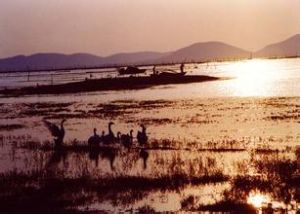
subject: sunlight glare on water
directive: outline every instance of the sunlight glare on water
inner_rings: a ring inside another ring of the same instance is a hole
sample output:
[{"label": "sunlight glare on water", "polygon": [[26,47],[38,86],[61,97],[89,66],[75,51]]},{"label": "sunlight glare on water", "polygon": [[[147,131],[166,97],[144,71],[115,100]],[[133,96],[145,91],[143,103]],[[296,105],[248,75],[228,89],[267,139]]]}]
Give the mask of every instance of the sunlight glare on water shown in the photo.
[{"label": "sunlight glare on water", "polygon": [[251,60],[244,62],[237,63],[232,65],[232,70],[233,68],[236,78],[229,85],[237,96],[266,96],[270,94],[275,90],[277,86],[276,81],[283,77],[283,73],[277,71],[276,65],[267,60],[262,60],[256,59],[258,60]]},{"label": "sunlight glare on water", "polygon": [[270,202],[270,201],[269,197],[260,193],[252,192],[251,192],[248,197],[247,202],[252,205],[256,208],[262,208],[263,204],[265,204],[269,202]]}]

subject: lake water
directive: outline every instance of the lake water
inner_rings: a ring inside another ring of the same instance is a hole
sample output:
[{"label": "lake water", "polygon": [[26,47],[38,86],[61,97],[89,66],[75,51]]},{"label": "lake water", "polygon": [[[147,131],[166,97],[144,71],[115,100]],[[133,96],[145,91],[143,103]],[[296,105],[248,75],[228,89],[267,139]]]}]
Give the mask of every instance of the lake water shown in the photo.
[{"label": "lake water", "polygon": [[[12,204],[16,207],[29,207],[38,194],[41,199],[39,209],[52,206],[54,211],[75,209],[83,211],[92,210],[111,212],[132,211],[209,211],[249,213],[263,213],[269,208],[276,212],[297,213],[300,200],[299,186],[300,176],[300,59],[287,59],[265,60],[254,59],[242,61],[202,64],[185,66],[191,73],[223,77],[228,79],[217,81],[188,84],[160,86],[141,90],[94,92],[76,94],[31,96],[12,98],[0,98],[0,156],[1,188],[8,189],[9,195],[0,192],[1,205]],[[87,145],[87,140],[93,133],[93,128],[97,128],[99,135],[103,129],[106,134],[108,121],[114,121],[113,132],[128,133],[132,128],[135,136],[141,123],[146,126],[149,139],[148,146],[139,146],[134,137],[132,149],[127,149],[119,144],[99,151],[74,150],[79,145]],[[73,150],[67,151],[53,151],[53,139],[43,122],[43,118],[58,125],[62,118],[66,118],[64,143]],[[1,86],[12,87],[37,83],[41,80],[24,81],[25,76],[18,78],[7,77],[1,79]],[[71,76],[75,79],[84,79],[87,74],[82,71]],[[17,202],[16,198],[28,198],[28,201]],[[71,80],[67,74],[62,82]],[[93,77],[105,74],[96,72]],[[29,194],[22,194],[18,189],[23,190]],[[48,194],[50,185],[53,194]]]},{"label": "lake water", "polygon": [[[220,77],[233,78],[229,80],[188,84],[160,86],[142,90],[115,91],[107,92],[94,92],[73,96],[67,95],[63,95],[59,97],[55,96],[55,100],[62,101],[66,100],[65,97],[68,97],[68,101],[75,100],[73,101],[103,100],[107,101],[117,99],[144,99],[146,95],[148,99],[154,100],[157,99],[184,99],[197,98],[220,97],[263,97],[286,96],[292,97],[300,95],[300,87],[299,83],[300,77],[300,58],[294,59],[277,59],[269,60],[257,59],[232,62],[219,62],[203,64],[187,65],[186,70],[191,74],[208,75]],[[51,84],[51,74],[55,76],[54,83],[58,83],[89,78],[91,73],[94,78],[107,76],[100,70],[96,70],[88,72],[84,71],[69,72],[64,75],[59,75],[53,72],[48,72],[43,76],[38,76],[42,73],[30,75],[37,75],[39,78],[30,77],[31,81],[27,82],[27,77],[26,73],[16,74],[8,76],[7,74],[2,76],[0,83],[0,87],[20,87],[26,85],[47,84]],[[40,97],[37,99],[35,95],[34,97],[26,97],[26,101],[34,100],[51,101],[53,96]],[[111,69],[108,76],[112,76],[116,75]],[[16,99],[6,99],[7,103]],[[167,69],[167,66],[160,69]],[[18,78],[14,77],[17,74]]]}]

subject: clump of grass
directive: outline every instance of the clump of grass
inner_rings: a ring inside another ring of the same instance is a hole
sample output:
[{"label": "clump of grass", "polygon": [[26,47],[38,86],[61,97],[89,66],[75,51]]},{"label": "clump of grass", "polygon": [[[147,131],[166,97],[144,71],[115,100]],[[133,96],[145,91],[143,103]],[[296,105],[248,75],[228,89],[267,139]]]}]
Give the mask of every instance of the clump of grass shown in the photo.
[{"label": "clump of grass", "polygon": [[169,124],[178,122],[178,121],[168,118],[143,118],[138,120],[141,121],[142,124],[151,125],[158,125]]},{"label": "clump of grass", "polygon": [[251,205],[244,203],[233,201],[222,201],[215,204],[199,206],[199,207],[195,209],[198,211],[220,212],[233,213],[239,214],[237,213],[250,214],[256,214],[257,212],[257,210]]},{"label": "clump of grass", "polygon": [[[67,208],[76,204],[83,204],[88,198],[84,193],[78,194],[72,191],[76,188],[72,184],[72,182],[66,182],[67,186],[65,186],[65,180],[57,178],[45,171],[20,172],[14,171],[12,172],[0,174],[0,213],[19,213],[25,211],[28,213],[65,213],[69,210]],[[82,191],[81,186],[77,190],[78,192]]]},{"label": "clump of grass", "polygon": [[283,160],[269,161],[263,160],[261,161],[259,160],[255,162],[255,165],[259,173],[265,174],[269,179],[271,179],[275,177],[280,180],[284,182],[288,181],[290,179],[294,176],[295,176],[299,169],[299,167],[297,161],[287,160]]},{"label": "clump of grass", "polygon": [[195,203],[195,197],[192,195],[188,196],[188,197],[183,199],[182,201],[181,199],[181,209],[184,210],[190,210],[194,209]]},{"label": "clump of grass", "polygon": [[142,207],[141,207],[137,209],[137,213],[143,214],[147,214],[156,213],[154,209],[147,205]]},{"label": "clump of grass", "polygon": [[41,148],[42,146],[42,144],[40,142],[31,140],[30,141],[18,142],[17,141],[17,145],[16,143],[17,147],[24,148],[22,149],[36,150]]},{"label": "clump of grass", "polygon": [[36,108],[40,109],[49,108],[65,108],[70,106],[74,104],[73,102],[61,103],[49,102],[45,103],[40,102],[36,103],[27,103],[24,105],[30,108]]},{"label": "clump of grass", "polygon": [[1,125],[0,123],[0,131],[4,130],[5,131],[9,131],[19,129],[25,128],[25,125],[21,124],[9,124]]},{"label": "clump of grass", "polygon": [[257,176],[237,176],[231,180],[231,189],[224,192],[224,195],[227,200],[240,201],[242,202],[245,201],[251,191],[257,191],[266,194],[270,195],[274,200],[279,201],[287,205],[290,204],[293,199],[299,200],[299,196],[298,191],[300,181],[299,170],[299,166],[296,160],[283,159],[283,160],[263,158],[262,160],[254,160],[253,163],[259,175]]},{"label": "clump of grass", "polygon": [[257,148],[253,151],[255,151],[255,153],[260,154],[276,154],[280,152],[280,150],[278,149],[262,148]]},{"label": "clump of grass", "polygon": [[249,192],[254,189],[259,189],[260,191],[267,192],[271,190],[273,185],[271,181],[263,179],[261,176],[238,176],[234,179],[233,179],[232,183],[235,188],[243,190],[245,192]]}]

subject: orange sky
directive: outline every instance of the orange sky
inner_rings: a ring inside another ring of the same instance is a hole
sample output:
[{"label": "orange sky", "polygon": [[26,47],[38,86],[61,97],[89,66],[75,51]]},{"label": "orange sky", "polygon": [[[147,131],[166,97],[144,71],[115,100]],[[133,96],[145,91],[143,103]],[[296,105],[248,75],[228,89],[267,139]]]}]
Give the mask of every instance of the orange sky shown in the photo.
[{"label": "orange sky", "polygon": [[213,40],[222,41],[249,50],[257,50],[270,43],[280,41],[300,32],[300,0],[294,0],[0,0],[0,58],[20,54],[30,54],[38,52],[54,52],[69,53],[86,52],[104,56],[118,52],[130,52],[146,50],[161,51],[171,51],[196,42],[213,41]]}]

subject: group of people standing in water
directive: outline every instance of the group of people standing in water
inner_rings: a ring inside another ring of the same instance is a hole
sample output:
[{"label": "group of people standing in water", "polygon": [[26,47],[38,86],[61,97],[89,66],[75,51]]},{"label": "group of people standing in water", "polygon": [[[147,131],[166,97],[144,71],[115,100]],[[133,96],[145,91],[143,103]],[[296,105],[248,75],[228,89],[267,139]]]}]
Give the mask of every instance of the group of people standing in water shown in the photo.
[{"label": "group of people standing in water", "polygon": [[[94,128],[94,133],[88,140],[88,146],[91,148],[97,147],[101,145],[112,145],[118,143],[122,145],[127,148],[130,148],[133,144],[133,138],[134,140],[133,134],[134,130],[130,130],[130,132],[126,134],[122,134],[121,132],[118,132],[116,136],[112,130],[112,128],[113,122],[109,122],[108,125],[108,131],[107,135],[103,130],[101,136],[97,134],[97,130],[98,129]],[[61,122],[60,127],[48,121],[44,120],[43,121],[45,125],[51,133],[54,138],[54,145],[57,150],[63,146],[63,140],[65,135],[64,122],[67,120],[63,119]],[[145,146],[148,142],[148,137],[146,133],[146,128],[142,123],[140,126],[141,128],[141,132],[140,129],[137,133],[136,138],[139,145],[140,146]]]}]

